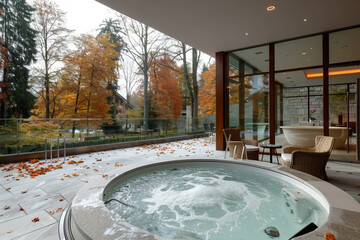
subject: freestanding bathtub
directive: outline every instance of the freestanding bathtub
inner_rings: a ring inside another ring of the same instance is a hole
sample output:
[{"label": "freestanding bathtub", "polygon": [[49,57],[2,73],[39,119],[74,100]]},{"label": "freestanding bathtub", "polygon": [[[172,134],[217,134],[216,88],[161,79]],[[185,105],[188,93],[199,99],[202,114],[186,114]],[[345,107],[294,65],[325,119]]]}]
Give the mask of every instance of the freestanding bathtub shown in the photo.
[{"label": "freestanding bathtub", "polygon": [[[275,179],[281,179],[286,183],[280,185],[279,201],[273,202],[272,206],[281,205],[281,213],[289,215],[294,220],[275,220],[269,227],[267,223],[272,221],[271,217],[265,220],[266,225],[258,230],[262,235],[261,239],[284,239],[280,228],[280,238],[266,236],[264,230],[272,228],[282,224],[286,226],[287,222],[295,222],[301,214],[311,214],[312,210],[303,212],[301,206],[307,202],[307,198],[302,198],[303,193],[312,196],[313,200],[322,206],[325,211],[325,219],[317,222],[318,228],[299,237],[292,239],[311,240],[321,240],[326,232],[334,233],[340,239],[356,239],[358,232],[357,220],[360,216],[360,205],[346,193],[335,187],[310,175],[276,165],[260,162],[239,161],[216,159],[205,159],[183,160],[176,159],[159,162],[150,162],[131,165],[109,173],[108,179],[101,178],[92,181],[85,185],[77,194],[62,215],[59,226],[60,239],[95,239],[110,240],[117,239],[140,240],[159,240],[164,238],[125,221],[119,220],[107,206],[105,202],[109,202],[109,193],[120,184],[125,184],[126,189],[132,187],[126,183],[131,179],[147,175],[161,176],[166,168],[166,174],[171,175],[183,167],[194,167],[238,169],[255,178],[265,175]],[[218,185],[214,192],[208,191],[207,193],[217,198],[219,193],[224,191],[230,193],[237,190],[228,184],[233,181],[233,177],[229,177],[226,173],[214,177],[215,181],[220,177],[223,184]],[[183,240],[191,240],[210,239],[179,232],[179,236],[170,239]],[[136,197],[133,206],[128,205],[125,209],[130,209],[133,213],[148,214],[148,210],[143,212],[138,207],[139,201]],[[166,198],[172,198],[171,194],[162,194],[163,190],[166,191],[167,187],[154,186],[149,183],[149,187],[160,187],[157,192]],[[249,183],[255,186],[255,194],[261,198],[265,197],[263,193],[258,191],[259,188],[268,189],[252,183],[252,179]],[[259,206],[257,201],[250,200],[246,201],[245,210],[250,206]],[[237,234],[228,239],[249,239],[241,234]],[[121,201],[128,202],[127,195],[113,203],[123,205]],[[226,200],[237,201],[239,195],[232,197],[227,195]],[[212,181],[206,181],[208,187],[215,187]],[[201,228],[201,223],[193,225],[196,233],[197,227]],[[287,188],[286,185],[290,183],[297,188]],[[152,228],[162,227],[162,224],[155,224]],[[196,211],[201,214],[204,210],[200,207]],[[199,191],[200,195],[204,197],[204,191]],[[149,206],[156,206],[157,200]],[[183,202],[173,197],[173,201]],[[260,218],[265,218],[260,214],[255,215]],[[239,213],[237,216],[242,217],[247,217]],[[264,199],[271,201],[271,196]],[[216,214],[210,209],[209,214]],[[318,218],[316,212],[313,219]],[[280,213],[273,209],[274,214]],[[190,196],[181,196],[185,199]],[[140,191],[136,187],[134,191]],[[157,198],[161,202],[162,198]],[[141,215],[146,219],[146,215]],[[147,182],[142,184],[146,186]]]},{"label": "freestanding bathtub", "polygon": [[[315,147],[315,137],[323,134],[323,126],[281,126],[280,128],[283,130],[285,138],[286,138],[287,142],[291,144],[291,145],[307,147]],[[347,127],[329,127],[330,136],[334,137],[335,141],[334,146],[335,149],[343,148],[347,139]]]}]

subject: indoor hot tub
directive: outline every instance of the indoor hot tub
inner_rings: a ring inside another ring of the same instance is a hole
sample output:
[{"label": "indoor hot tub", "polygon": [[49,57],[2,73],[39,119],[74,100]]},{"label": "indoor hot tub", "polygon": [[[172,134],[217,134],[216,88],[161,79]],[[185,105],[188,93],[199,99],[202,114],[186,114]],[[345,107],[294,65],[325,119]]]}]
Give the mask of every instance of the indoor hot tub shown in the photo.
[{"label": "indoor hot tub", "polygon": [[176,160],[136,165],[123,168],[121,172],[117,171],[110,175],[110,180],[101,179],[89,183],[80,190],[61,218],[60,230],[63,239],[182,239],[186,240],[247,239],[289,239],[295,236],[303,235],[304,239],[316,239],[317,235],[336,231],[328,223],[334,209],[333,202],[321,189],[328,191],[341,197],[345,208],[351,208],[355,215],[360,213],[360,205],[347,194],[327,183],[305,174],[278,166],[264,163],[250,163],[243,161],[235,161],[212,159],[213,160]]}]

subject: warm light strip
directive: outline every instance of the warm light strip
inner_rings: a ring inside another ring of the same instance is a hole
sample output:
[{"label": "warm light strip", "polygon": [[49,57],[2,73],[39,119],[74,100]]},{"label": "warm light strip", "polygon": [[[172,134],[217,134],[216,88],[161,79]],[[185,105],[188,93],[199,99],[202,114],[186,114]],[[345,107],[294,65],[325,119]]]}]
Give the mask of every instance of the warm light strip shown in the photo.
[{"label": "warm light strip", "polygon": [[[349,70],[345,70],[335,71],[329,72],[329,76],[345,75],[350,74],[355,74],[360,73],[360,69],[353,69]],[[313,73],[309,74],[306,74],[307,78],[316,78],[323,77],[323,73]]]}]

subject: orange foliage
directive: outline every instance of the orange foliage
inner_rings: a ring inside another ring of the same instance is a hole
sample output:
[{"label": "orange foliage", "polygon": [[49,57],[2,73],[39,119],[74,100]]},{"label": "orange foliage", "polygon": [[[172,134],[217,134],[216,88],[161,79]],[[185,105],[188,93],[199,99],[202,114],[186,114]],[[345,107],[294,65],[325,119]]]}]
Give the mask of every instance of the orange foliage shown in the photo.
[{"label": "orange foliage", "polygon": [[216,80],[215,76],[216,76],[215,64],[212,64],[209,70],[204,72],[201,77],[203,84],[202,88],[200,88],[199,93],[199,98],[200,110],[201,114],[215,114],[216,112]]},{"label": "orange foliage", "polygon": [[[90,35],[83,35],[76,40],[76,50],[66,56],[63,61],[65,66],[63,70],[59,84],[52,89],[51,92],[55,100],[51,103],[51,107],[54,111],[52,117],[57,118],[110,118],[109,110],[111,106],[107,103],[107,98],[112,95],[112,91],[107,89],[107,85],[113,82],[117,77],[113,70],[117,67],[115,60],[119,53],[114,51],[113,46],[109,41],[109,35],[100,35],[96,38]],[[40,98],[36,104],[36,109],[32,111],[39,117],[45,117],[45,104],[44,99]],[[95,124],[101,124],[100,122],[90,121]]]},{"label": "orange foliage", "polygon": [[152,96],[151,107],[156,113],[159,118],[179,119],[182,107],[182,95],[180,92],[180,87],[177,80],[177,72],[173,70],[177,68],[175,62],[171,60],[169,56],[165,56],[160,59],[155,59],[151,68],[149,85],[150,95]]}]

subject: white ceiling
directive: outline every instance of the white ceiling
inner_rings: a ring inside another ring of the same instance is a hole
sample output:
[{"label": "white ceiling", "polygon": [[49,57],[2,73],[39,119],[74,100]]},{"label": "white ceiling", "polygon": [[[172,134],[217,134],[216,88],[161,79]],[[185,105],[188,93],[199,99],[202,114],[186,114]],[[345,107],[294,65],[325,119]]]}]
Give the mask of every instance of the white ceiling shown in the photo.
[{"label": "white ceiling", "polygon": [[[146,24],[172,37],[182,41],[212,56],[217,52],[226,51],[277,41],[356,25],[360,25],[360,0],[220,0],[183,0],[179,1],[165,0],[96,0],[128,16]],[[275,5],[276,9],[271,12],[266,12],[266,6]],[[302,20],[306,18],[306,23]]]}]

